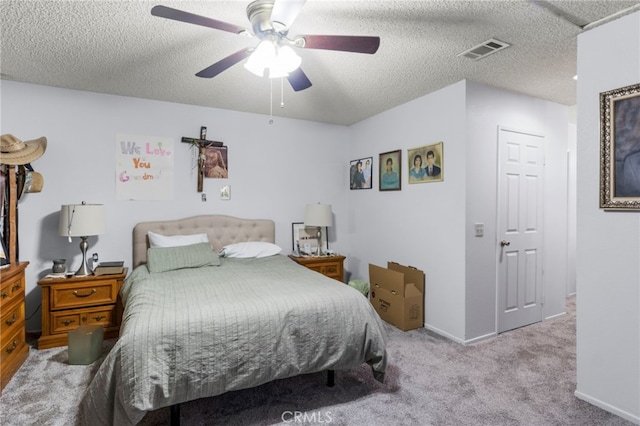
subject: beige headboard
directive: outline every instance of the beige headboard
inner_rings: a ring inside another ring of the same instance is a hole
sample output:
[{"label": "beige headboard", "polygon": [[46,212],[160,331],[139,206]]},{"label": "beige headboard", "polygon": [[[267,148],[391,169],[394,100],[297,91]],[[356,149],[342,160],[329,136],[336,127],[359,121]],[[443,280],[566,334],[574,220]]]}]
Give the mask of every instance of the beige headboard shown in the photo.
[{"label": "beige headboard", "polygon": [[202,215],[182,219],[165,221],[142,222],[137,224],[133,230],[133,268],[146,263],[148,243],[147,233],[151,231],[163,235],[184,235],[200,233],[207,233],[210,242],[216,252],[226,245],[232,243],[250,241],[261,241],[275,243],[275,224],[272,220],[264,219],[245,219],[222,215]]}]

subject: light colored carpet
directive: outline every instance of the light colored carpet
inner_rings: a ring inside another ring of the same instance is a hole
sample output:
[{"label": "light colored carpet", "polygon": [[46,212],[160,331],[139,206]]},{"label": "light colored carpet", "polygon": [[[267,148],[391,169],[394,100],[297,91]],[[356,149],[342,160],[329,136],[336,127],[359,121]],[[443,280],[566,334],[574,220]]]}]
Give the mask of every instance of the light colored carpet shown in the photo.
[{"label": "light colored carpet", "polygon": [[[389,361],[385,385],[375,381],[368,366],[336,373],[337,385],[332,388],[325,387],[326,375],[321,373],[281,380],[258,387],[182,404],[182,425],[262,425],[283,424],[384,425],[631,425],[631,423],[575,398],[575,308],[570,298],[566,316],[509,332],[475,345],[463,346],[423,329],[406,332],[387,326]],[[101,360],[89,366],[68,366],[66,347],[46,350],[32,349],[28,359],[0,397],[0,424],[7,426],[42,425],[70,425],[75,423],[77,406],[85,389]],[[165,408],[148,414],[141,425],[168,425],[169,409]],[[113,341],[105,341],[105,352],[111,348]]]}]

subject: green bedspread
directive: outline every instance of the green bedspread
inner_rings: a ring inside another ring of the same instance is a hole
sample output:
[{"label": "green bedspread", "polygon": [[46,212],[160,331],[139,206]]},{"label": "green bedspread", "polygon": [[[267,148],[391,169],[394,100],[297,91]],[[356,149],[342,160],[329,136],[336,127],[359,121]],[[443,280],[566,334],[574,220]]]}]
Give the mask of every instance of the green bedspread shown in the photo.
[{"label": "green bedspread", "polygon": [[258,259],[221,259],[221,265],[150,274],[144,265],[135,269],[125,282],[121,291],[124,307],[120,338],[101,365],[81,403],[79,420],[96,424],[126,425],[139,423],[147,411],[195,399],[218,395],[228,391],[253,387],[277,379],[330,369],[347,369],[368,362],[376,379],[383,381],[386,364],[385,338],[383,324],[367,299],[355,289],[300,266],[283,255]]}]

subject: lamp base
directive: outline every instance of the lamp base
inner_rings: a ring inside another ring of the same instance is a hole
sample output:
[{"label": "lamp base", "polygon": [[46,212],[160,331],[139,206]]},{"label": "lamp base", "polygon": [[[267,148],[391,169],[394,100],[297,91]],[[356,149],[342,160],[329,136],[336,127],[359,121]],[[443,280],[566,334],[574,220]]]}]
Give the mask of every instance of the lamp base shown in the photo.
[{"label": "lamp base", "polygon": [[322,256],[321,241],[321,227],[317,227],[317,232],[316,236],[317,240],[317,250],[316,255],[318,256]]},{"label": "lamp base", "polygon": [[82,254],[82,263],[80,267],[75,274],[77,276],[83,276],[92,275],[93,272],[87,263],[87,259],[86,254],[88,247],[87,236],[81,237],[80,247]]}]

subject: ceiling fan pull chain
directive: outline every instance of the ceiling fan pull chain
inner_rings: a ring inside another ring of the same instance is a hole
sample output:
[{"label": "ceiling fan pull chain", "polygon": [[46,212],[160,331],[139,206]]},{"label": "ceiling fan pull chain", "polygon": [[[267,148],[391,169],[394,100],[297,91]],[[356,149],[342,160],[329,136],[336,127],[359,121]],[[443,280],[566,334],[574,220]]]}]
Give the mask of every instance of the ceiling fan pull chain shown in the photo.
[{"label": "ceiling fan pull chain", "polygon": [[284,93],[283,89],[284,85],[284,77],[281,77],[281,97],[280,108],[284,108]]},{"label": "ceiling fan pull chain", "polygon": [[270,115],[269,124],[273,124],[273,83],[272,85],[273,79],[269,78],[270,84]]}]

